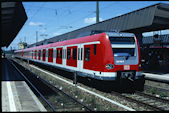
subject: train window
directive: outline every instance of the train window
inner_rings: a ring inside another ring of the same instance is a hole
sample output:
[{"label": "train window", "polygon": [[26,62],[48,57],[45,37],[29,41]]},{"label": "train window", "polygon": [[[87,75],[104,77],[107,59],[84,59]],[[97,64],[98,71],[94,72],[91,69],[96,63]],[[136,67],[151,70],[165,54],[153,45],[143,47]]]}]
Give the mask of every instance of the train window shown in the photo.
[{"label": "train window", "polygon": [[39,50],[39,59],[40,61],[41,54],[41,50]]},{"label": "train window", "polygon": [[64,49],[62,49],[63,53],[63,60],[64,58]]},{"label": "train window", "polygon": [[85,61],[89,61],[90,59],[90,48],[85,48]]},{"label": "train window", "polygon": [[48,57],[51,58],[53,58],[53,49],[49,49]]},{"label": "train window", "polygon": [[36,59],[38,59],[38,50],[36,50]]},{"label": "train window", "polygon": [[35,50],[35,60],[37,56],[37,50]]},{"label": "train window", "polygon": [[77,48],[73,48],[73,60],[76,60],[77,58]]},{"label": "train window", "polygon": [[135,49],[133,48],[112,48],[114,55],[115,56],[135,56]]},{"label": "train window", "polygon": [[134,37],[109,37],[109,39],[112,45],[113,44],[134,44],[135,42],[135,41]]},{"label": "train window", "polygon": [[60,49],[60,58],[62,58],[62,49]]},{"label": "train window", "polygon": [[66,49],[63,49],[63,58],[66,59]]},{"label": "train window", "polygon": [[56,59],[57,57],[57,48],[56,50]]},{"label": "train window", "polygon": [[46,49],[43,49],[43,61],[45,61],[46,51]]},{"label": "train window", "polygon": [[53,51],[53,58],[57,57],[54,55],[56,55],[55,52],[57,51]]},{"label": "train window", "polygon": [[78,60],[80,60],[80,48],[78,48]]},{"label": "train window", "polygon": [[81,48],[81,60],[83,60],[83,48]]},{"label": "train window", "polygon": [[33,49],[32,51],[32,60],[33,58]]},{"label": "train window", "polygon": [[65,50],[65,60],[66,58],[66,48]]},{"label": "train window", "polygon": [[70,59],[70,47],[67,51],[67,59]]},{"label": "train window", "polygon": [[48,58],[50,58],[50,50],[48,48]]},{"label": "train window", "polygon": [[96,55],[96,44],[94,44],[94,55]]},{"label": "train window", "polygon": [[50,57],[53,58],[53,49],[51,49],[50,52]]},{"label": "train window", "polygon": [[63,57],[65,60],[65,49],[63,49]]},{"label": "train window", "polygon": [[61,51],[57,49],[57,58],[59,58],[59,51]]},{"label": "train window", "polygon": [[48,53],[47,55],[47,51],[49,50],[45,49],[45,57],[47,57]]}]

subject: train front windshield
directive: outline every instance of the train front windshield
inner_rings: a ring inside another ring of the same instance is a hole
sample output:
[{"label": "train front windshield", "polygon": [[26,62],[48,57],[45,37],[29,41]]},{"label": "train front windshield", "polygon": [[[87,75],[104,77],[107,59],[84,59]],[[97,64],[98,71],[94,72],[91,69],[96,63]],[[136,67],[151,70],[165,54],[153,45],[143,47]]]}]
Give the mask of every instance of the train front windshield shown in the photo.
[{"label": "train front windshield", "polygon": [[109,38],[110,40],[114,56],[117,57],[126,57],[126,56],[128,57],[135,56],[135,41],[134,37],[111,37]]},{"label": "train front windshield", "polygon": [[112,48],[113,50],[114,56],[134,56],[134,53],[135,49],[131,48]]},{"label": "train front windshield", "polygon": [[135,44],[135,40],[134,37],[111,37],[109,38],[111,43],[112,44]]}]

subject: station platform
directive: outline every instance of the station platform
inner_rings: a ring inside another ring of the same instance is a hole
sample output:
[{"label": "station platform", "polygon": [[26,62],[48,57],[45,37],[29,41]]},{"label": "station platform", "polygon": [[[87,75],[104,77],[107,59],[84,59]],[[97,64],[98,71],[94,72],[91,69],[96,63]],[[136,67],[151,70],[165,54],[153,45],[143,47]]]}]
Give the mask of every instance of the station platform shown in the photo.
[{"label": "station platform", "polygon": [[169,85],[169,73],[167,74],[160,74],[154,73],[142,72],[144,73],[141,73],[145,75],[145,79],[156,81],[164,83],[168,83]]},{"label": "station platform", "polygon": [[45,108],[34,93],[32,91],[22,77],[10,63],[7,59],[2,59],[1,72],[1,80],[2,78],[1,85],[1,104],[2,108],[1,108],[3,112],[9,112],[14,111],[12,112],[22,111],[31,112],[36,111],[34,112],[43,111],[47,111]]},{"label": "station platform", "polygon": [[25,81],[2,81],[1,84],[2,88],[1,89],[2,95],[1,99],[2,97],[2,110],[3,112],[12,111],[46,111],[46,109],[44,107],[28,86]]}]

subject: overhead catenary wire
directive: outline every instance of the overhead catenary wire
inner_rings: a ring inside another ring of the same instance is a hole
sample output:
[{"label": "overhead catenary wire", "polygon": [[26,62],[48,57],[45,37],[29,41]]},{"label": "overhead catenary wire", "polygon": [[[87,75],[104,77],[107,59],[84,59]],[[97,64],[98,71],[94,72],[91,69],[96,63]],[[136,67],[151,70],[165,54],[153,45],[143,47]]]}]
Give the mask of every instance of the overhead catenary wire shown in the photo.
[{"label": "overhead catenary wire", "polygon": [[[38,14],[38,12],[40,12],[41,11],[41,9],[45,8],[45,9],[49,9],[55,11],[55,14],[57,14],[57,17],[59,13],[59,16],[61,16],[61,14],[65,14],[65,13],[60,13],[60,11],[57,10],[64,9],[65,7],[63,7],[58,9],[58,8],[49,8],[49,7],[44,7],[44,2],[43,5],[40,6],[37,6],[37,5],[26,4],[32,7],[40,7],[36,10],[36,12],[33,14],[33,16],[30,17],[30,19],[27,21],[27,23],[24,25],[24,27],[27,26],[30,21],[33,19],[33,17],[35,17]],[[74,13],[74,12],[79,12],[79,9],[78,10],[77,9],[76,10],[72,10],[71,11],[67,9],[66,10],[68,10],[68,12],[69,14],[72,14],[72,11]],[[80,4],[80,3],[76,4],[75,6],[80,6],[78,4]],[[74,7],[74,5],[70,7],[72,9]],[[26,8],[26,10],[30,10]],[[28,7],[25,5],[25,7]],[[67,8],[69,5],[67,5]],[[49,17],[47,17],[48,19]],[[64,11],[64,10],[61,10]],[[64,16],[62,15],[62,16]]]},{"label": "overhead catenary wire", "polygon": [[[65,25],[68,26],[73,25],[75,22],[78,23],[80,22],[80,20],[85,18],[93,14],[95,14],[95,11],[92,11],[92,12],[88,14],[83,17],[79,18],[78,19],[71,22]],[[100,12],[101,12],[105,9],[111,6],[111,8],[113,4],[110,4],[110,5],[100,8]],[[61,30],[64,30],[62,29],[58,30],[57,32]],[[77,29],[80,28],[79,26]]]},{"label": "overhead catenary wire", "polygon": [[[68,8],[72,10],[65,9],[65,10],[63,9],[66,7],[56,8],[51,8],[44,6],[46,3],[44,3],[46,2],[42,3],[42,5],[35,5],[29,4],[25,5],[27,8],[27,5],[31,6],[29,7],[34,7],[38,8],[35,12],[30,18],[29,16],[29,19],[25,24],[22,29],[27,26],[36,15],[45,8],[46,9],[52,10],[56,12],[54,13],[57,13],[57,18],[58,16],[60,17],[64,15],[73,15],[74,13],[81,12],[78,7],[81,5],[78,5],[82,3],[80,2],[76,4],[71,6],[68,4],[67,7],[70,7]],[[93,14],[94,14],[96,13],[92,12],[91,13],[86,15],[86,16],[81,17],[78,19],[74,20],[71,22],[63,26],[70,26],[71,24],[72,28],[66,29],[68,30],[72,30],[74,29],[75,31],[75,26],[73,26],[72,25],[76,23],[76,24],[82,21],[79,21]],[[100,12],[102,12],[102,10],[106,8],[111,6],[111,4],[105,7],[102,7]],[[60,13],[60,11],[64,11],[68,11],[67,10],[69,11],[66,13]],[[82,5],[86,6],[90,3],[88,2]],[[61,30],[57,30],[59,31],[63,31],[65,29],[59,29]],[[76,29],[80,28],[81,27],[76,27]],[[26,10],[30,10],[28,9],[26,8]],[[29,36],[26,38],[30,38]],[[55,29],[55,27],[52,28]],[[49,18],[48,16],[47,18]]]},{"label": "overhead catenary wire", "polygon": [[[36,6],[30,5],[28,6],[35,7],[39,7],[39,9],[37,9],[37,10],[34,14],[30,19],[29,21],[31,21],[34,16],[42,9],[44,8],[47,9],[55,10],[55,12],[57,15],[59,11],[57,11],[61,9],[52,8],[42,6],[45,4],[43,3],[44,4],[40,6]],[[93,12],[89,14],[88,14],[85,16],[79,19],[75,20],[72,22],[68,23],[69,27],[71,25],[69,24],[74,24],[75,21],[76,23],[80,21],[78,20],[80,20],[89,16],[95,13]],[[78,12],[81,10],[77,9],[79,10],[71,10],[71,14],[75,13],[73,12]],[[101,9],[101,10],[107,8],[107,6],[102,8]],[[80,1],[78,4],[76,4],[77,7],[79,3],[80,5]],[[70,13],[70,10],[68,10],[69,12],[67,13]],[[62,30],[64,29],[60,29],[59,31]],[[108,5],[108,7],[110,6],[112,5]],[[66,26],[68,25],[63,25]],[[60,8],[62,9],[64,8]],[[64,12],[63,14],[65,14]],[[68,4],[68,6],[69,6],[69,5]],[[74,7],[74,6],[73,5],[73,7]],[[71,9],[72,9],[72,8],[71,7]],[[63,15],[62,14],[62,16],[63,16]],[[27,23],[28,23],[28,22],[27,21]]]},{"label": "overhead catenary wire", "polygon": [[[51,8],[48,7],[43,7],[40,9],[47,9],[55,11],[57,10],[57,12],[59,15],[63,14],[70,14],[70,12],[79,12],[79,9],[75,10],[69,10],[75,8],[78,8],[74,6],[79,6],[80,3],[78,3],[70,7],[70,5],[65,6],[60,8],[61,7],[53,8],[49,7]],[[26,4],[32,7],[30,8],[34,7],[37,8],[38,7],[42,7],[40,6],[34,5],[28,4]],[[66,8],[69,7],[69,9],[63,9],[66,7]],[[26,8],[26,10],[32,10],[28,8],[29,9]],[[63,13],[59,12],[61,11],[65,12]],[[67,11],[68,11],[68,13],[64,13]],[[62,15],[62,16],[63,16],[64,15]]]}]

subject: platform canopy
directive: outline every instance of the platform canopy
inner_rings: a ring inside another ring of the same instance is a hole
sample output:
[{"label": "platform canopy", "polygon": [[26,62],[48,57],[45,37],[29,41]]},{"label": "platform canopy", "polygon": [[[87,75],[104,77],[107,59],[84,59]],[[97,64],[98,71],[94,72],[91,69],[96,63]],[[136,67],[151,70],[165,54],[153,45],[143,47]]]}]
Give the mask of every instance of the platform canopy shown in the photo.
[{"label": "platform canopy", "polygon": [[16,36],[24,24],[27,19],[27,16],[24,8],[22,4],[22,2],[1,2],[1,38],[0,45],[1,47],[6,46],[7,48]]},{"label": "platform canopy", "polygon": [[162,3],[158,3],[147,7],[130,12],[123,15],[118,16],[101,22],[84,27],[67,33],[57,36],[51,38],[44,41],[41,41],[36,44],[29,45],[32,46],[39,45],[48,43],[66,40],[74,38],[78,38],[78,37],[90,35],[92,30],[93,31],[97,30],[100,31],[108,31],[117,30],[123,32],[128,32],[138,34],[136,33],[141,33],[155,31],[169,29],[169,4]]}]

